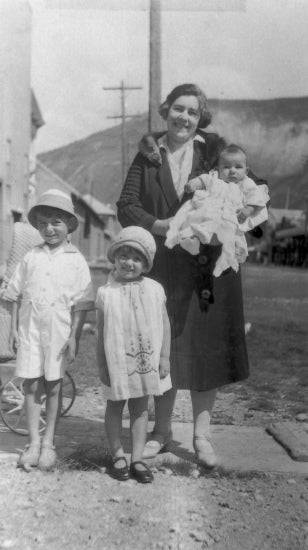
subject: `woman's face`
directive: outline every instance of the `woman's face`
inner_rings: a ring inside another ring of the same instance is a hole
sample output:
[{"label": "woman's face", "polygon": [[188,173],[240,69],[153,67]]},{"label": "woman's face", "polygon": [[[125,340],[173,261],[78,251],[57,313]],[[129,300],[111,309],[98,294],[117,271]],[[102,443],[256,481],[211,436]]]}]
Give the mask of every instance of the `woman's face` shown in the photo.
[{"label": "woman's face", "polygon": [[194,136],[200,119],[199,103],[197,97],[192,95],[183,95],[176,99],[170,108],[167,117],[168,137],[173,141],[179,143],[184,143]]}]

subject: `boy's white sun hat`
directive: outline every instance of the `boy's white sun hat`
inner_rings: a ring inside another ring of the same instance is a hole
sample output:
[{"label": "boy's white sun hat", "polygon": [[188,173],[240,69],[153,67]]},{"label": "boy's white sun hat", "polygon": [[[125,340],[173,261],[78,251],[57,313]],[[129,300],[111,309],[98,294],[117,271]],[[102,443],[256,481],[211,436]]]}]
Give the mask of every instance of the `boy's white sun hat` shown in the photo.
[{"label": "boy's white sun hat", "polygon": [[138,226],[130,226],[121,230],[108,250],[107,255],[108,259],[111,263],[115,263],[115,254],[118,249],[124,246],[128,246],[137,250],[145,257],[147,263],[146,272],[150,271],[153,265],[153,261],[156,250],[156,243],[151,233],[143,228]]},{"label": "boy's white sun hat", "polygon": [[43,206],[55,208],[63,211],[70,215],[72,218],[68,232],[71,233],[77,229],[78,225],[78,219],[75,213],[73,204],[70,196],[63,192],[57,189],[50,189],[43,193],[38,199],[36,204],[32,207],[28,213],[28,219],[31,225],[37,229],[37,212],[39,208]]}]

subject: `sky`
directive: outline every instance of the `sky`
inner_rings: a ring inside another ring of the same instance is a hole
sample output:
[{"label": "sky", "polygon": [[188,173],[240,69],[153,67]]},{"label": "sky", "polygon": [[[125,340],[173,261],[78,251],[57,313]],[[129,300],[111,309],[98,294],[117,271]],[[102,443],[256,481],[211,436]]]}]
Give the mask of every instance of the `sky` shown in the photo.
[{"label": "sky", "polygon": [[[121,122],[107,117],[121,115],[120,91],[105,91],[103,87],[118,87],[123,80],[125,85],[143,89],[126,91],[126,113],[135,115],[146,112],[148,108],[149,76],[149,0],[30,0],[32,11],[32,68],[31,81],[46,124],[40,129],[36,142],[36,152],[51,150]],[[162,99],[178,84],[188,81],[198,83],[210,98],[243,99],[260,99],[303,96],[308,96],[308,65],[307,61],[308,41],[308,1],[302,0],[161,0]],[[226,5],[239,8],[234,11],[223,9]],[[212,10],[214,4],[219,11]]]}]

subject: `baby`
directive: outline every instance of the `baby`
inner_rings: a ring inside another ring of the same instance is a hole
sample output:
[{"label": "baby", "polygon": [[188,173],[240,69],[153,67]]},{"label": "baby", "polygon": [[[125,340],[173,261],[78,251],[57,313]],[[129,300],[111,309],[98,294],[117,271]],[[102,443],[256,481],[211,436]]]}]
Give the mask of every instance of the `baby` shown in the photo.
[{"label": "baby", "polygon": [[248,171],[246,158],[246,154],[243,149],[235,145],[229,145],[221,152],[218,163],[218,172],[212,171],[208,174],[203,174],[189,181],[185,187],[186,194],[194,192],[193,198],[182,206],[170,223],[165,243],[167,247],[172,248],[177,244],[195,256],[199,253],[200,243],[212,245],[222,245],[222,252],[217,260],[213,273],[217,278],[222,272],[230,267],[238,271],[239,263],[243,263],[248,255],[245,233],[268,219],[266,204],[269,200],[268,189],[267,185],[256,185],[254,181],[246,175]]}]

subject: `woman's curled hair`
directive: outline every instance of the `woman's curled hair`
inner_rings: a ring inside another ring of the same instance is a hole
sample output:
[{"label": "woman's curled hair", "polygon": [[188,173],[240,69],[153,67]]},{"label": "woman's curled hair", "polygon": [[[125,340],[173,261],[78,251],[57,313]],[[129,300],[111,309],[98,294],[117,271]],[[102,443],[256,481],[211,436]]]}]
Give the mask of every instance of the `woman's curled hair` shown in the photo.
[{"label": "woman's curled hair", "polygon": [[206,128],[210,124],[212,117],[208,107],[208,101],[204,93],[197,85],[193,84],[183,84],[174,88],[169,94],[164,102],[160,105],[159,109],[159,113],[165,121],[167,119],[168,113],[171,106],[180,96],[187,95],[191,95],[197,97],[199,105],[200,117],[198,124],[198,128]]}]

